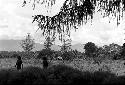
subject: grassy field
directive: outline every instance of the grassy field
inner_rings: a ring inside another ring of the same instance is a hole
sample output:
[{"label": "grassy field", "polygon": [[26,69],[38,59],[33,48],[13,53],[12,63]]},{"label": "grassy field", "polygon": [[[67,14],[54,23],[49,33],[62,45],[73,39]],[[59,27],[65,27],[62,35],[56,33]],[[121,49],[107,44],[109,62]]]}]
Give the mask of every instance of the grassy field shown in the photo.
[{"label": "grassy field", "polygon": [[[114,73],[118,76],[125,75],[125,68],[124,61],[122,60],[113,60],[115,61],[111,60],[107,60],[103,61],[100,65],[96,64],[93,64],[93,60],[87,61],[89,60],[82,60],[78,59],[80,60],[75,60],[68,62],[70,61],[64,61],[64,62],[56,60],[54,60],[50,61],[49,65],[51,66],[52,65],[58,64],[62,64],[62,63],[66,65],[71,66],[71,67],[79,69],[81,71],[88,71],[92,72],[100,70],[98,71],[111,71],[109,72]],[[3,69],[3,68],[6,69],[10,69],[10,68],[14,70],[16,69],[14,66],[16,62],[16,58],[1,58],[0,61],[0,68]],[[23,63],[24,67],[31,66],[41,67],[42,69],[42,60],[40,59],[26,59],[22,61],[24,62]]]}]

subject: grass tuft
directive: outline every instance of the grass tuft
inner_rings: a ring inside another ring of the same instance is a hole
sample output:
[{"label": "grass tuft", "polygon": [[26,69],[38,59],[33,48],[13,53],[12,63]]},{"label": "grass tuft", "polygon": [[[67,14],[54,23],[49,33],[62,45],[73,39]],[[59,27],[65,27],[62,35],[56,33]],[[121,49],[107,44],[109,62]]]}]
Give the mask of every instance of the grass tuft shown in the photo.
[{"label": "grass tuft", "polygon": [[59,65],[55,65],[48,67],[50,68],[44,69],[43,69],[39,67],[30,66],[28,67],[24,67],[24,69],[19,71],[15,70],[7,69],[1,69],[0,72],[0,85],[8,85],[13,84],[24,85],[43,85],[48,84],[46,85],[53,84],[55,85],[60,84],[80,84],[89,85],[98,84],[105,85],[109,84],[111,85],[118,84],[120,85],[125,84],[125,76],[116,76],[115,74],[105,71],[106,72],[100,71],[91,72],[87,71],[83,72],[74,68],[61,64],[63,65],[57,64]]}]

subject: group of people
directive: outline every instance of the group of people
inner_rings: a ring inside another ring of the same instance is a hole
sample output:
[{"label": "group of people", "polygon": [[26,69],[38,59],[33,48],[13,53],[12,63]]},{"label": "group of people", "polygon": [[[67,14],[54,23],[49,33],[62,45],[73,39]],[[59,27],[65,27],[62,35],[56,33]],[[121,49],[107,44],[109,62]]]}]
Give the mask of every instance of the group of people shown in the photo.
[{"label": "group of people", "polygon": [[[18,70],[24,69],[23,68],[23,63],[21,57],[22,56],[17,56],[17,61],[15,66],[17,69]],[[43,62],[43,67],[45,70],[48,66],[48,60],[46,56],[42,58]]]}]

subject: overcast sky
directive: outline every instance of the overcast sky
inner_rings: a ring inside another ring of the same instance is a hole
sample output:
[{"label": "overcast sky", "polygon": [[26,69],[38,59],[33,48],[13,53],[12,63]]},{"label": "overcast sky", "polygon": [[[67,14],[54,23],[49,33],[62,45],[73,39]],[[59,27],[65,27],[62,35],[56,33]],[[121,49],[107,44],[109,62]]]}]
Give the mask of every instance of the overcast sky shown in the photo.
[{"label": "overcast sky", "polygon": [[[41,31],[35,32],[37,29],[36,24],[33,24],[32,21],[32,15],[37,14],[52,15],[50,16],[54,15],[59,12],[60,8],[64,2],[66,0],[57,0],[59,1],[55,3],[57,4],[52,7],[54,8],[47,8],[49,9],[50,9],[49,13],[47,13],[47,10],[48,9],[43,6],[37,6],[35,10],[32,10],[32,9],[31,5],[27,5],[24,7],[22,7],[23,0],[0,0],[0,39],[22,39],[26,37],[24,37],[27,33],[31,33],[33,38],[37,41],[35,42],[39,42],[43,43],[44,39],[45,38],[41,37]],[[117,28],[116,19],[111,21],[113,22],[110,23],[108,22],[109,18],[102,18],[100,14],[99,13],[95,13],[93,21],[91,26],[90,22],[85,25],[80,27],[79,28],[75,33],[74,29],[71,33],[71,37],[73,42],[73,44],[80,43],[84,44],[85,43],[90,41],[93,42],[98,45],[102,45],[106,44],[115,43],[122,45],[124,42],[125,34],[124,36],[125,30],[124,31],[125,25],[125,17],[121,22],[121,23]],[[55,42],[58,44],[59,44],[59,41]]]}]

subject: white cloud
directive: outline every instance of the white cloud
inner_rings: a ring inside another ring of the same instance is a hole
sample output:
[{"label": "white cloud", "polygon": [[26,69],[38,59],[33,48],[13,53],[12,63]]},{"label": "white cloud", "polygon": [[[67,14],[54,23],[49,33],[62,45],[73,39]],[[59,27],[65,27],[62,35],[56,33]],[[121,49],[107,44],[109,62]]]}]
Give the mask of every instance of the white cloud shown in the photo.
[{"label": "white cloud", "polygon": [[74,31],[72,34],[73,39],[76,43],[81,42],[84,44],[84,43],[89,42],[93,42],[97,44],[97,45],[101,45],[102,43],[102,45],[107,44],[113,43],[113,42],[121,45],[122,44],[124,43],[124,28],[125,26],[121,26],[124,25],[123,20],[121,23],[117,28],[117,24],[115,24],[116,21],[115,20],[110,23],[109,23],[107,18],[100,18],[99,20],[95,20],[91,26],[89,22],[87,25],[85,25],[79,29],[78,30],[76,33]]}]

